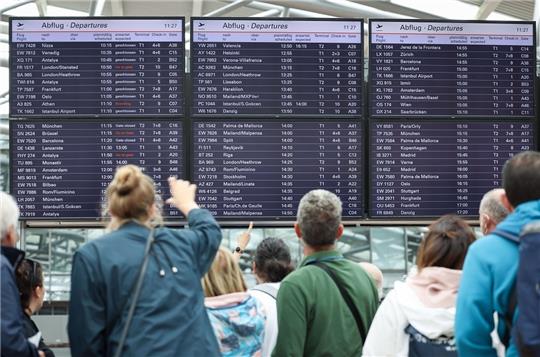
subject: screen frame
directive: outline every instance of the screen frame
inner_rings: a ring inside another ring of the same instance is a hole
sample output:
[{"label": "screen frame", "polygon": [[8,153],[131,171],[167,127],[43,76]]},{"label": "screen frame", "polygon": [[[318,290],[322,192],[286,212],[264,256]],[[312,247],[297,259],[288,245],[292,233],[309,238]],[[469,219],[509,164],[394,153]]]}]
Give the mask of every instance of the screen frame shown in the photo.
[{"label": "screen frame", "polygon": [[20,20],[36,20],[40,21],[53,20],[75,21],[82,20],[90,21],[93,20],[113,20],[132,21],[149,20],[164,21],[171,20],[178,21],[182,21],[181,36],[182,45],[178,47],[182,52],[180,58],[179,65],[182,70],[182,86],[178,85],[181,97],[180,100],[182,104],[182,112],[177,114],[164,114],[158,115],[150,114],[146,114],[139,116],[119,114],[96,114],[92,115],[86,114],[75,115],[51,114],[19,115],[15,113],[13,104],[15,100],[10,97],[9,106],[9,117],[19,119],[51,119],[63,118],[75,120],[80,119],[94,118],[99,119],[132,118],[134,117],[139,119],[160,117],[164,119],[169,118],[186,118],[188,111],[185,91],[186,85],[186,34],[185,27],[186,25],[185,16],[167,16],[163,17],[151,16],[121,16],[99,17],[94,16],[86,17],[73,16],[65,17],[53,16],[55,17],[9,17],[9,30],[8,35],[9,39],[8,44],[9,48],[8,67],[8,78],[10,89],[10,93],[15,89],[10,87],[16,70],[12,67],[16,64],[13,61],[15,48],[13,40],[13,22]]},{"label": "screen frame", "polygon": [[[101,216],[93,216],[91,217],[19,217],[19,221],[24,221],[28,225],[39,227],[52,226],[75,226],[79,225],[84,226],[102,226],[106,220]],[[33,118],[25,119],[9,120],[9,190],[12,196],[16,199],[16,192],[15,181],[13,178],[16,173],[14,170],[15,163],[14,152],[16,138],[13,132],[15,129],[15,124],[22,123],[34,123],[38,124],[51,123],[50,121],[45,121]],[[152,118],[138,119],[120,118],[115,122],[146,122],[150,123],[158,121],[168,121],[181,123],[182,131],[182,138],[183,142],[181,146],[183,152],[179,156],[182,161],[184,178],[188,178],[189,173],[188,170],[189,165],[188,156],[188,143],[184,139],[186,135],[184,131],[188,124],[185,118]],[[180,214],[177,216],[169,216],[163,215],[163,221],[170,225],[183,225],[187,224],[187,218]],[[53,123],[62,123],[76,124],[81,122],[88,123],[88,122],[95,123],[106,122],[105,118],[88,118],[74,122],[66,118],[61,118]],[[167,187],[163,187],[163,196],[168,192]],[[167,197],[162,197],[164,206]],[[42,194],[38,195],[36,193],[36,197],[44,196]],[[32,129],[37,132],[40,129]],[[117,164],[116,168],[120,167]]]},{"label": "screen frame", "polygon": [[499,116],[477,115],[423,115],[417,118],[458,119],[479,119],[489,117],[496,119],[512,118],[517,119],[537,119],[539,115],[538,104],[535,99],[537,98],[536,68],[537,45],[536,32],[536,21],[506,21],[496,20],[492,21],[482,20],[443,20],[421,19],[395,19],[369,18],[367,48],[368,52],[367,85],[367,100],[365,103],[365,109],[368,119],[408,119],[412,115],[373,115],[371,104],[371,87],[372,79],[371,77],[372,69],[375,65],[371,55],[372,37],[373,33],[372,28],[375,22],[412,23],[454,24],[509,24],[532,25],[533,33],[533,59],[534,63],[532,67],[534,68],[533,77],[533,115],[529,116],[522,116],[518,115],[510,116],[501,115]]},{"label": "screen frame", "polygon": [[[314,22],[318,21],[329,22],[360,22],[360,36],[361,42],[359,46],[360,57],[359,62],[361,65],[359,83],[356,87],[360,90],[359,97],[360,107],[362,111],[361,115],[343,115],[345,114],[320,115],[320,118],[329,118],[333,119],[350,118],[355,118],[359,117],[363,119],[367,117],[367,108],[364,104],[363,95],[363,84],[365,76],[365,34],[364,27],[366,23],[363,18],[292,18],[270,17],[259,18],[247,17],[198,17],[190,17],[190,28],[192,32],[190,34],[190,72],[191,78],[190,85],[193,91],[194,85],[194,78],[192,74],[194,56],[193,55],[193,35],[194,21],[201,20],[212,20],[223,21],[228,20],[233,21],[237,20],[242,21],[265,21],[288,22]],[[273,119],[306,118],[311,119],[316,117],[310,114],[218,114],[200,114],[194,113],[194,96],[192,96],[189,106],[189,115],[191,118],[202,119],[225,118],[252,119],[260,118]]]}]

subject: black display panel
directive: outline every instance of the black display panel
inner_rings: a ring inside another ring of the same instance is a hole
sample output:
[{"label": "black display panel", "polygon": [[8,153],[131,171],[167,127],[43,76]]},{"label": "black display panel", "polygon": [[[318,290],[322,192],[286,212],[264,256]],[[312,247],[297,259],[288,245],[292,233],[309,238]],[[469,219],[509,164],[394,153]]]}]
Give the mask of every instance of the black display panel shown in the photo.
[{"label": "black display panel", "polygon": [[369,106],[371,117],[497,117],[503,119],[515,117],[535,118],[534,89],[536,46],[534,22],[431,22],[419,20],[370,20]]},{"label": "black display panel", "polygon": [[[117,166],[132,164],[140,166],[155,182],[157,193],[168,195],[167,177],[171,176],[184,177],[184,163],[183,130],[181,121],[164,120],[144,121],[137,120],[93,121],[82,120],[49,122],[20,120],[10,122],[11,192],[15,197],[21,210],[21,220],[31,220],[98,219],[101,215],[101,201],[103,192],[113,177]],[[179,211],[166,205],[163,212],[165,217],[180,216]]]},{"label": "black display panel", "polygon": [[91,117],[148,117],[171,116],[178,117],[184,115],[184,37],[184,18],[10,18],[10,116],[15,118],[48,117],[60,118]]},{"label": "black display panel", "polygon": [[349,116],[358,117],[362,115],[363,45],[363,20],[329,19],[293,20],[289,19],[191,18],[191,73],[193,93],[192,102],[192,116],[197,117],[247,117],[303,116],[310,117]]},{"label": "black display panel", "polygon": [[491,189],[501,187],[501,170],[506,160],[515,154],[525,150],[535,150],[534,126],[532,121],[522,122],[499,120],[495,121],[418,121],[413,123],[392,121],[371,121],[370,126],[369,163],[370,169],[369,208],[369,216],[373,218],[387,218],[436,217],[450,213],[477,218],[480,200],[485,193]]},{"label": "black display panel", "polygon": [[210,210],[217,219],[288,221],[295,220],[297,206],[302,196],[310,190],[320,188],[335,192],[343,201],[343,220],[363,217],[363,170],[362,123],[350,121],[292,121],[276,119],[269,121],[232,120],[193,121],[193,148],[192,155],[193,179],[198,185],[198,204]]}]

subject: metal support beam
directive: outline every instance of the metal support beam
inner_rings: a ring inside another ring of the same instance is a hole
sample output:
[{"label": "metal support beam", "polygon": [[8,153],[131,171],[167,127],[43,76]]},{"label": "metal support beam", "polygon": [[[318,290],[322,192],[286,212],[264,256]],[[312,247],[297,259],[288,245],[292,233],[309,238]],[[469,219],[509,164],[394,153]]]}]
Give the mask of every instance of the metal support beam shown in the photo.
[{"label": "metal support beam", "polygon": [[[265,11],[265,10],[276,9],[282,10],[286,7],[289,7],[289,16],[298,17],[333,17],[324,14],[320,12],[314,12],[302,10],[295,8],[291,8],[289,3],[287,6],[278,6],[269,4],[265,2],[253,1],[246,5],[245,6],[250,8]],[[236,0],[219,0],[225,2],[232,2]]]},{"label": "metal support beam", "polygon": [[254,0],[235,0],[235,1],[223,7],[213,11],[204,15],[205,17],[220,16],[230,12],[236,9],[247,5],[251,3]]},{"label": "metal support beam", "polygon": [[282,12],[281,14],[281,18],[282,17],[286,18],[290,16],[290,9],[289,7],[285,7]]},{"label": "metal support beam", "polygon": [[89,8],[89,15],[92,16],[101,16],[103,13],[103,11],[105,3],[106,0],[91,0]]},{"label": "metal support beam", "polygon": [[0,6],[0,14],[2,14],[8,11],[18,7],[29,3],[32,3],[36,0],[22,0],[18,1],[12,1],[6,5],[4,5]]},{"label": "metal support beam", "polygon": [[192,5],[192,16],[202,16],[203,4],[203,0],[193,0]]},{"label": "metal support beam", "polygon": [[124,0],[111,0],[111,15],[114,16],[124,16]]},{"label": "metal support beam", "polygon": [[476,15],[476,19],[479,20],[486,20],[491,13],[495,10],[502,1],[503,0],[484,0],[482,4],[480,6]]},{"label": "metal support beam", "polygon": [[282,13],[282,11],[278,9],[270,9],[265,11],[249,16],[252,17],[270,17],[278,15]]},{"label": "metal support beam", "polygon": [[36,4],[38,11],[39,15],[42,17],[47,16],[47,9],[48,3],[47,5],[47,0],[36,0]]}]

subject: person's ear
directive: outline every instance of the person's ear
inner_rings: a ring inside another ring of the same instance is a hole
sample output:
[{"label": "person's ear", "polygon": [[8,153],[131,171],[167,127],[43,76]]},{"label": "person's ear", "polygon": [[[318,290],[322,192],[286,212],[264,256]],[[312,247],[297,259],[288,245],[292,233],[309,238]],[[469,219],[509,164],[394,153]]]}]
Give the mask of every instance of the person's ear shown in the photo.
[{"label": "person's ear", "polygon": [[344,228],[343,224],[340,224],[338,227],[336,234],[336,240],[339,240],[343,234],[344,230]]},{"label": "person's ear", "polygon": [[302,235],[300,227],[298,224],[299,223],[294,223],[294,229],[296,234],[299,239],[302,239]]},{"label": "person's ear", "polygon": [[252,271],[255,275],[256,273],[256,264],[254,260],[252,263]]},{"label": "person's ear", "polygon": [[510,211],[508,212],[513,212],[514,208],[511,203],[510,203],[506,194],[506,192],[503,192],[501,196],[501,202],[505,208],[506,208]]},{"label": "person's ear", "polygon": [[16,247],[18,239],[18,235],[16,229],[14,225],[10,225],[6,233],[5,241],[9,247]]},{"label": "person's ear", "polygon": [[482,213],[479,221],[482,234],[485,235],[488,233],[487,231],[491,220],[488,214]]}]

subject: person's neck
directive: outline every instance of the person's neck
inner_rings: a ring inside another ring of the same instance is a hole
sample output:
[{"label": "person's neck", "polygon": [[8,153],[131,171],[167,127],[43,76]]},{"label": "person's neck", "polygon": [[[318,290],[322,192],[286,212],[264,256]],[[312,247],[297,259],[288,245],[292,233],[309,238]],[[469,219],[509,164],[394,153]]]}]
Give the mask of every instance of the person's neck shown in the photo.
[{"label": "person's neck", "polygon": [[335,242],[332,244],[325,245],[319,246],[311,246],[307,244],[304,245],[304,254],[305,256],[309,256],[320,252],[330,251],[335,250],[336,246]]}]

